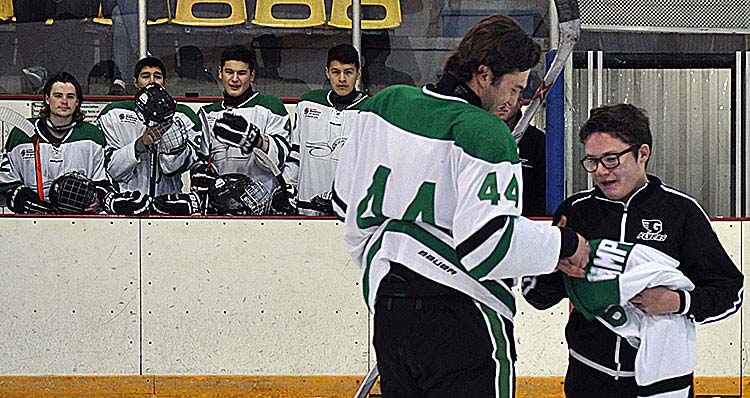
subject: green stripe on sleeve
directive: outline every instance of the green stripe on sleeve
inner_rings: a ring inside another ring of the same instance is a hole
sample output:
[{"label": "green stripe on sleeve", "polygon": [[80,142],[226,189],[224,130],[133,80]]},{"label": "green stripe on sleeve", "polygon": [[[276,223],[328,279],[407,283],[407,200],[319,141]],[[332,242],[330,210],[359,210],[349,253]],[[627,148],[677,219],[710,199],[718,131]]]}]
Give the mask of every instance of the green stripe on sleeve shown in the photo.
[{"label": "green stripe on sleeve", "polygon": [[502,236],[497,245],[489,256],[476,267],[469,272],[475,279],[479,279],[485,276],[495,268],[506,256],[509,250],[514,228],[514,217],[508,217],[508,224]]},{"label": "green stripe on sleeve", "polygon": [[[423,244],[451,263],[454,267],[466,273],[466,270],[458,260],[455,250],[450,246],[424,229],[413,223],[404,221],[392,220],[388,224],[382,234],[372,246],[368,252],[364,278],[363,289],[366,301],[369,296],[369,280],[370,266],[374,257],[381,247],[383,237],[387,232],[403,233]],[[479,281],[489,292],[503,303],[514,315],[516,310],[515,300],[511,292],[500,283],[493,281]],[[475,280],[479,279],[468,273],[467,274]]]}]

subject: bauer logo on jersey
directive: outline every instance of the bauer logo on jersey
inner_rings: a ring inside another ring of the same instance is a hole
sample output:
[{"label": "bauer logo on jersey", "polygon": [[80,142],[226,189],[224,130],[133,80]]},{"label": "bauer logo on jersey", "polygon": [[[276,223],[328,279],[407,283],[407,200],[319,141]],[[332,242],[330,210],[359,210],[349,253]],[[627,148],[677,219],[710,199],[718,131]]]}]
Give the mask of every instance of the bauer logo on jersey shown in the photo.
[{"label": "bauer logo on jersey", "polygon": [[442,270],[451,275],[457,275],[458,273],[452,266],[438,258],[437,256],[430,253],[424,250],[419,250],[418,255],[424,258],[430,262],[436,267]]},{"label": "bauer logo on jersey", "polygon": [[640,232],[637,236],[637,240],[650,241],[657,241],[662,242],[666,240],[668,234],[662,234],[663,224],[661,220],[654,219],[652,220],[642,220],[641,223],[646,230],[645,232]]},{"label": "bauer logo on jersey", "polygon": [[34,149],[32,148],[22,148],[20,152],[21,159],[33,159],[35,158]]},{"label": "bauer logo on jersey", "polygon": [[304,117],[309,118],[317,119],[320,118],[321,112],[320,110],[314,108],[310,108],[308,107],[304,109],[303,113]]}]

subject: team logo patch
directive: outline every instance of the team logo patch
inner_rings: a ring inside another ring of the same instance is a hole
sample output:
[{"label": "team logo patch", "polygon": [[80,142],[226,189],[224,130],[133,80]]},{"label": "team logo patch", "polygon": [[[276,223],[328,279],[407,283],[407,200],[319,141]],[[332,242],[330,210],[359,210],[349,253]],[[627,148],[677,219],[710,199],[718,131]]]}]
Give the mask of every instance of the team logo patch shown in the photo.
[{"label": "team logo patch", "polygon": [[339,160],[338,153],[334,155],[334,152],[343,145],[346,141],[348,137],[338,137],[332,143],[324,142],[307,142],[306,145],[308,148],[308,152],[311,157],[320,159],[327,158],[337,161]]},{"label": "team logo patch", "polygon": [[650,220],[642,220],[641,223],[646,230],[645,232],[641,232],[638,234],[636,239],[640,240],[649,241],[657,241],[662,242],[666,240],[668,234],[662,234],[663,224],[661,220],[655,219]]},{"label": "team logo patch", "polygon": [[20,155],[22,159],[34,159],[35,156],[33,148],[24,148],[20,150]]},{"label": "team logo patch", "polygon": [[307,118],[319,119],[317,118],[319,118],[321,114],[320,110],[314,108],[310,108],[308,107],[303,110],[303,116]]},{"label": "team logo patch", "polygon": [[132,124],[141,124],[140,120],[134,115],[130,114],[120,113],[118,116],[120,122]]}]

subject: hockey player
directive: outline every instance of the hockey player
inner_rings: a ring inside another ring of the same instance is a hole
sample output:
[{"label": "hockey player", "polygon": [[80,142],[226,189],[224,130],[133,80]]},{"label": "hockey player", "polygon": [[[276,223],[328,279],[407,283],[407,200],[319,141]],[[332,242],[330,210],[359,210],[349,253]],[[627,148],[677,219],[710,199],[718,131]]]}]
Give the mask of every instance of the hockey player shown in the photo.
[{"label": "hockey player", "polygon": [[[647,315],[680,314],[699,324],[719,321],[737,312],[741,305],[743,277],[722,246],[704,211],[695,199],[662,183],[657,177],[645,173],[652,149],[652,137],[647,116],[641,109],[626,103],[592,109],[589,120],[581,128],[579,136],[585,147],[585,156],[580,162],[591,175],[596,188],[575,194],[563,202],[555,212],[554,223],[565,225],[592,239],[603,238],[646,245],[659,250],[679,261],[678,270],[695,285],[694,290],[666,288],[662,286],[645,289],[630,301]],[[643,396],[684,397],[693,396],[692,387],[693,373],[688,373],[646,386],[638,386],[634,377],[634,366],[637,350],[597,320],[588,321],[581,311],[573,310],[566,325],[566,336],[570,354],[565,383],[565,395],[570,398],[593,397],[632,398]],[[536,308],[543,309],[553,306],[566,296],[561,273],[524,278],[524,297]]]},{"label": "hockey player", "polygon": [[88,203],[81,206],[81,213],[94,214],[103,210],[103,200],[111,188],[104,169],[104,136],[96,126],[83,121],[84,115],[80,108],[83,98],[81,86],[73,75],[66,72],[62,72],[48,79],[43,89],[44,103],[38,118],[31,119],[37,132],[32,138],[18,128],[12,129],[6,142],[5,151],[0,168],[0,194],[4,194],[8,208],[16,213],[37,214],[48,214],[61,213],[60,208],[50,201],[50,190],[57,179],[69,173],[74,173],[94,182],[98,188],[95,196],[86,196]]},{"label": "hockey player", "polygon": [[325,73],[332,89],[312,90],[302,96],[295,110],[295,125],[292,131],[291,145],[292,149],[284,171],[286,181],[296,189],[298,213],[304,215],[334,215],[330,203],[330,193],[336,167],[341,149],[346,140],[346,119],[345,114],[359,109],[368,95],[356,90],[355,85],[361,74],[359,55],[356,49],[348,44],[341,44],[331,48],[328,52]]},{"label": "hockey player", "polygon": [[[148,193],[151,173],[151,150],[155,140],[161,140],[156,147],[158,154],[157,181],[155,187],[155,195],[174,194],[182,192],[181,174],[189,169],[195,160],[195,154],[200,144],[201,124],[195,113],[185,105],[177,104],[173,120],[173,128],[168,130],[169,136],[162,140],[160,129],[147,128],[136,112],[134,100],[112,102],[103,109],[98,118],[98,125],[106,137],[107,147],[107,171],[121,191]],[[133,84],[137,91],[152,83],[164,86],[168,83],[165,65],[156,57],[146,57],[137,62],[134,71]]]},{"label": "hockey player", "polygon": [[204,121],[200,153],[205,160],[195,164],[191,170],[191,184],[194,190],[201,192],[207,191],[213,174],[243,174],[260,183],[269,192],[274,192],[277,187],[277,181],[268,165],[255,155],[254,147],[264,152],[275,162],[277,167],[281,169],[289,153],[290,121],[289,116],[282,102],[276,97],[253,91],[252,86],[256,72],[256,68],[252,54],[247,48],[238,45],[227,48],[222,54],[218,75],[224,86],[224,100],[202,107],[199,113]]},{"label": "hockey player", "polygon": [[382,397],[514,397],[514,371],[515,353],[513,335],[514,298],[509,285],[501,279],[525,275],[551,272],[558,268],[580,278],[589,253],[585,240],[570,229],[543,226],[521,217],[523,184],[517,146],[506,124],[489,112],[505,101],[516,101],[526,83],[529,71],[539,60],[541,50],[510,17],[496,15],[483,19],[473,26],[445,62],[444,76],[438,83],[421,89],[409,86],[391,86],[368,100],[349,128],[350,134],[337,169],[332,202],[337,215],[345,218],[344,240],[355,262],[364,270],[363,289],[370,310],[374,312],[374,344],[381,376]]}]

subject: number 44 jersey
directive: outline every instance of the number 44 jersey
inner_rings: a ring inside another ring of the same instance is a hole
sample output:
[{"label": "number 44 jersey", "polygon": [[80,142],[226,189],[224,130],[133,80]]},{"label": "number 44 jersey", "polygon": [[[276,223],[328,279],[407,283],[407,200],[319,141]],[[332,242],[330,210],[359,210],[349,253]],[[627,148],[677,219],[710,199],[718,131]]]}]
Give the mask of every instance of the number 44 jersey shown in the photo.
[{"label": "number 44 jersey", "polygon": [[550,272],[555,269],[560,251],[561,234],[559,228],[539,224],[521,217],[522,203],[521,165],[516,144],[508,128],[499,118],[459,98],[436,93],[427,87],[392,86],[366,102],[349,127],[349,139],[344,146],[334,182],[334,208],[338,216],[345,220],[345,242],[355,262],[364,269],[363,284],[365,298],[373,311],[378,286],[393,261],[402,264],[430,279],[463,292],[476,300],[489,306],[509,320],[515,311],[513,295],[501,279]]}]

